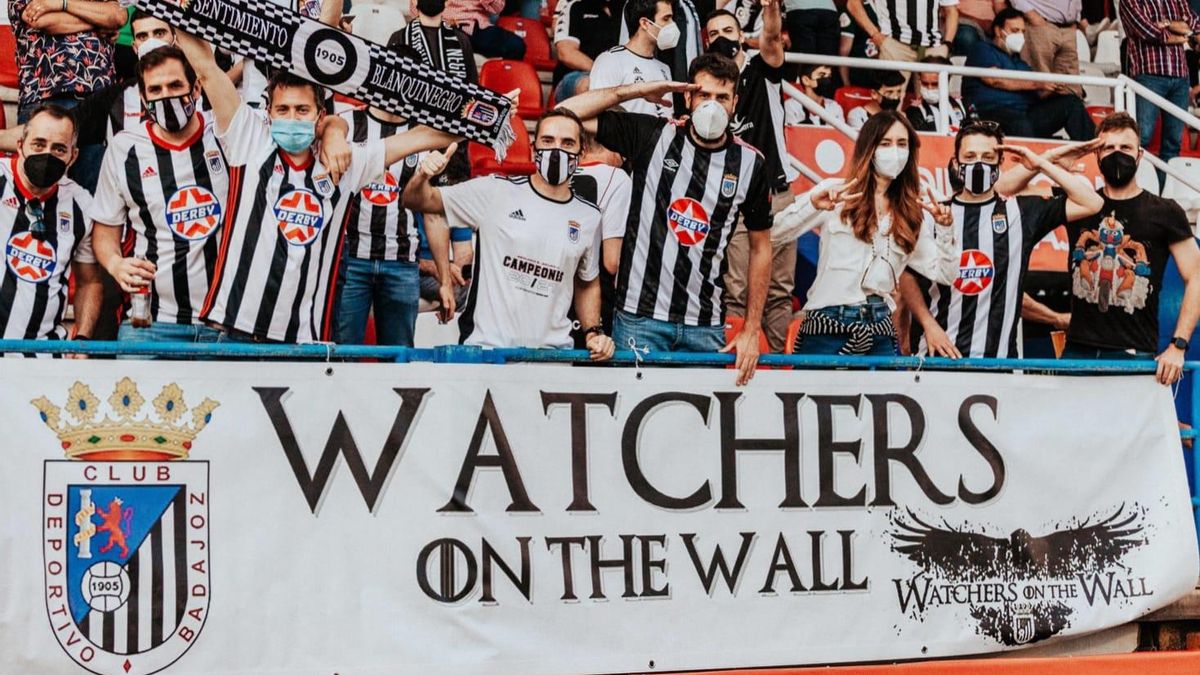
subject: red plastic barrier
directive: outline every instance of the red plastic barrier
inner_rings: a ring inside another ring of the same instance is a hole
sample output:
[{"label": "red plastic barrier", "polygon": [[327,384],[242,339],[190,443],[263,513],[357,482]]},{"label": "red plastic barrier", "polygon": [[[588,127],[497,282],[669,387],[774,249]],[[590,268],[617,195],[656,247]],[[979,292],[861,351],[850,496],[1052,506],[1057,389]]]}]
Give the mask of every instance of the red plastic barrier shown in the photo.
[{"label": "red plastic barrier", "polygon": [[890,665],[773,669],[703,671],[703,675],[811,675],[815,674],[840,675],[961,675],[968,673],[975,675],[1013,675],[1027,673],[1042,675],[1119,675],[1149,673],[1156,675],[1194,675],[1200,672],[1200,652],[1144,652],[1140,653],[1098,656],[1051,658],[1006,658],[949,660]]}]

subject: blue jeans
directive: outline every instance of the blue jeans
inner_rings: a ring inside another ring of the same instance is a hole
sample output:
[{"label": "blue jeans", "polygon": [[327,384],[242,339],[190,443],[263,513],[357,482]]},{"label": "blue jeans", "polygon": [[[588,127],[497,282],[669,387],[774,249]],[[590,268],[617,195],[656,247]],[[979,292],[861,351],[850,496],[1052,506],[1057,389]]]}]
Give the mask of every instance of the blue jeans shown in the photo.
[{"label": "blue jeans", "polygon": [[[97,185],[99,172],[106,147],[102,144],[78,146],[79,154],[75,162],[70,168],[68,176],[77,183],[94,193]],[[77,106],[82,101],[70,95],[60,95],[31,105],[23,105],[18,107],[18,124],[25,124],[35,110],[45,104],[55,104],[69,110]]]},{"label": "blue jeans", "polygon": [[613,337],[617,350],[629,350],[632,346],[638,349],[646,348],[655,352],[716,352],[725,345],[725,334],[723,326],[693,326],[680,323],[664,321],[649,317],[644,317],[619,310],[615,312]]},{"label": "blue jeans", "polygon": [[[891,323],[891,310],[881,297],[878,301],[871,301],[858,305],[838,305],[808,311],[810,315],[820,315],[847,326],[847,333],[809,335],[802,332],[796,337],[795,354],[837,355],[850,338],[849,325],[858,322],[869,324]],[[877,335],[872,337],[871,348],[862,356],[895,356],[897,352],[897,342],[894,336]]]},{"label": "blue jeans", "polygon": [[339,281],[339,299],[335,322],[335,341],[341,344],[363,344],[369,312],[374,308],[377,343],[383,345],[413,346],[415,326],[419,305],[419,273],[417,264],[400,261],[369,260],[349,257],[344,262]]},{"label": "blue jeans", "polygon": [[[220,332],[215,329],[202,325],[186,325],[162,322],[154,322],[147,328],[136,328],[127,320],[119,326],[117,340],[123,342],[159,342],[182,343],[216,343],[221,341],[222,336]],[[158,358],[152,356],[120,355],[118,359],[151,359]]]},{"label": "blue jeans", "polygon": [[965,20],[960,13],[958,28],[951,47],[954,55],[965,56],[969,56],[975,44],[985,39],[983,32],[977,24],[970,20]]},{"label": "blue jeans", "polygon": [[[1138,96],[1136,106],[1136,111],[1140,134],[1141,145],[1146,147],[1152,140],[1154,131],[1159,115],[1163,116],[1161,143],[1158,155],[1165,162],[1179,155],[1180,143],[1184,128],[1184,123],[1172,115],[1163,112],[1154,103]],[[1189,107],[1189,84],[1187,78],[1179,77],[1169,77],[1143,74],[1133,79],[1186,111]]]}]

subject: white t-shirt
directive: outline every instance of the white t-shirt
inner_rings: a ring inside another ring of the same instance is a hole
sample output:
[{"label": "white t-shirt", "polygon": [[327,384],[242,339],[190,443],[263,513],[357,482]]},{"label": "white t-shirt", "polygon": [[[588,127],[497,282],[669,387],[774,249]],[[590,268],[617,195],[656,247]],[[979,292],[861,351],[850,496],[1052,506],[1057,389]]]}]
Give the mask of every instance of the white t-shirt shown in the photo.
[{"label": "white t-shirt", "polygon": [[596,182],[596,204],[601,211],[601,223],[600,235],[601,239],[623,238],[625,232],[632,189],[632,180],[628,174],[620,168],[601,163],[581,165],[574,180],[576,185],[580,184],[581,177],[590,177]]},{"label": "white t-shirt", "polygon": [[459,328],[468,345],[493,347],[571,348],[571,323],[567,315],[574,296],[574,278],[589,281],[599,276],[598,232],[601,218],[599,208],[575,194],[566,202],[555,202],[535,192],[528,177],[506,177],[494,175],[440,188],[448,223],[452,227],[470,227],[478,232],[475,275]]},{"label": "white t-shirt", "polygon": [[[798,101],[789,97],[784,103],[785,115],[785,125],[791,126],[800,125],[825,125],[824,120],[812,114]],[[832,98],[825,98],[823,108],[826,112],[837,120],[845,122],[844,112],[840,105]]]},{"label": "white t-shirt", "polygon": [[854,129],[861,129],[872,115],[862,105],[851,110],[847,116],[846,120],[849,126]]},{"label": "white t-shirt", "polygon": [[[634,53],[622,45],[613,48],[596,57],[590,75],[589,89],[597,89],[643,82],[668,81],[672,79],[668,66],[657,59],[644,57]],[[623,109],[630,112],[670,117],[671,109],[640,98],[620,103]]]}]

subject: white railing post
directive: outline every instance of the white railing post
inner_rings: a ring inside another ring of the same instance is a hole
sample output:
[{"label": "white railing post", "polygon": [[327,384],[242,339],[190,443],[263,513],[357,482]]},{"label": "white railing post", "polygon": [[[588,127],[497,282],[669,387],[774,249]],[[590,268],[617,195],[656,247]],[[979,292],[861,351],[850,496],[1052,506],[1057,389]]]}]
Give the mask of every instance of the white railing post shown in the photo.
[{"label": "white railing post", "polygon": [[944,129],[947,134],[951,133],[950,124],[950,106],[949,99],[950,95],[949,82],[949,73],[944,70],[938,72],[938,87],[940,95],[939,98],[938,111],[939,129]]}]

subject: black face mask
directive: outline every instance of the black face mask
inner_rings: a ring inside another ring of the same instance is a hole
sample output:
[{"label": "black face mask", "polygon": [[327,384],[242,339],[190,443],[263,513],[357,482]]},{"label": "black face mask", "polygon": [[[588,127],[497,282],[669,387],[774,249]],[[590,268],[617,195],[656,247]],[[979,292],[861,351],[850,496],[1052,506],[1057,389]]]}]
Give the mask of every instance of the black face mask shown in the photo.
[{"label": "black face mask", "polygon": [[819,96],[823,98],[830,98],[834,96],[836,91],[833,79],[831,76],[827,76],[815,79],[815,85],[813,88],[814,92]]},{"label": "black face mask", "polygon": [[423,15],[433,17],[441,14],[445,8],[445,0],[417,0],[416,6],[418,11]]},{"label": "black face mask", "polygon": [[901,100],[900,98],[883,97],[879,104],[881,109],[886,110],[898,110]]},{"label": "black face mask", "polygon": [[730,58],[735,58],[741,47],[738,42],[722,36],[714,40],[708,45],[707,52],[720,54]]},{"label": "black face mask", "polygon": [[1099,169],[1107,185],[1119,188],[1129,184],[1136,175],[1138,160],[1134,157],[1121,151],[1117,151],[1109,154],[1099,161]]},{"label": "black face mask", "polygon": [[25,155],[23,165],[25,174],[31,184],[38,189],[47,189],[55,185],[65,175],[67,168],[66,162],[49,153],[31,155]]}]

